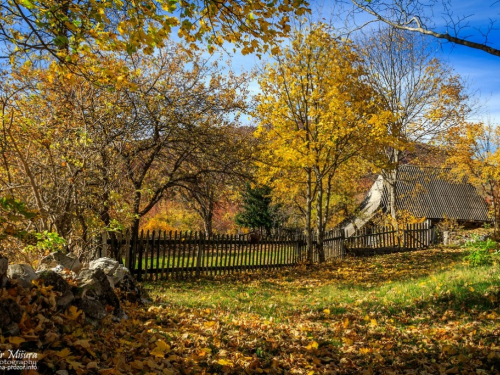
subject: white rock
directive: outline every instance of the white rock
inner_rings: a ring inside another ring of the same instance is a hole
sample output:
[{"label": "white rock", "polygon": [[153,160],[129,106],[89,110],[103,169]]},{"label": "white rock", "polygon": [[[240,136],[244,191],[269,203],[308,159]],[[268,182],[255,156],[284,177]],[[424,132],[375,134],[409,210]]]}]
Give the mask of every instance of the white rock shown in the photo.
[{"label": "white rock", "polygon": [[119,282],[123,280],[126,275],[131,273],[128,269],[117,261],[113,259],[104,257],[90,262],[89,267],[90,270],[100,269],[107,275],[110,282],[112,288],[114,288]]},{"label": "white rock", "polygon": [[32,281],[37,279],[38,276],[30,265],[24,264],[13,264],[8,267],[8,273],[7,271],[8,276],[12,279],[17,279],[22,287],[28,288],[32,285]]},{"label": "white rock", "polygon": [[75,255],[71,253],[65,254],[62,252],[54,252],[43,258],[40,262],[40,265],[38,271],[50,270],[58,267],[64,269],[68,269],[76,273],[78,273],[82,268],[82,264]]}]

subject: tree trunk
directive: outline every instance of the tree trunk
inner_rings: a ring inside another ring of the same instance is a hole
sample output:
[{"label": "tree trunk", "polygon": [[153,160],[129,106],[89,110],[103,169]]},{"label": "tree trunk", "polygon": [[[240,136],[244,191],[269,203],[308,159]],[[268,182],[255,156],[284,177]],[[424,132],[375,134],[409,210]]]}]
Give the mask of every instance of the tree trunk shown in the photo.
[{"label": "tree trunk", "polygon": [[397,194],[396,190],[398,174],[399,166],[399,152],[396,150],[394,150],[392,160],[395,166],[389,173],[388,182],[387,186],[389,195],[389,204],[390,214],[393,220],[397,221],[398,217],[397,216],[397,198],[396,194]]},{"label": "tree trunk", "polygon": [[316,203],[317,227],[316,231],[317,235],[316,242],[316,249],[318,253],[319,257],[319,262],[322,263],[326,262],[324,251],[323,243],[324,235],[323,237],[324,232],[323,213],[323,182],[321,177],[317,177],[317,187],[318,191],[316,199]]},{"label": "tree trunk", "polygon": [[494,224],[494,236],[496,240],[498,237],[498,230],[499,230],[498,226],[498,222],[500,214],[498,204],[499,195],[498,197],[499,192],[498,191],[496,195],[495,192],[495,188],[491,187],[492,194],[491,192],[492,199],[493,209],[494,216],[493,214]]},{"label": "tree trunk", "polygon": [[311,171],[309,168],[307,171],[307,185],[306,208],[306,232],[307,254],[307,259],[308,263],[313,264],[313,252],[312,229],[311,225],[312,217],[312,180]]},{"label": "tree trunk", "polygon": [[213,212],[210,212],[205,215],[204,214],[203,221],[205,234],[207,237],[207,238],[211,236],[212,235],[213,227]]},{"label": "tree trunk", "polygon": [[396,176],[397,172],[398,171],[395,170],[391,171],[391,177],[389,183],[390,207],[390,211],[391,217],[395,220],[397,220],[397,216],[396,195]]},{"label": "tree trunk", "polygon": [[[137,256],[137,248],[139,236],[140,220],[139,210],[140,210],[141,193],[137,190],[134,197],[133,207],[133,211],[134,217],[132,222],[131,231],[131,246],[133,246],[132,256],[130,258],[131,263]],[[139,276],[140,279],[140,275]]]}]

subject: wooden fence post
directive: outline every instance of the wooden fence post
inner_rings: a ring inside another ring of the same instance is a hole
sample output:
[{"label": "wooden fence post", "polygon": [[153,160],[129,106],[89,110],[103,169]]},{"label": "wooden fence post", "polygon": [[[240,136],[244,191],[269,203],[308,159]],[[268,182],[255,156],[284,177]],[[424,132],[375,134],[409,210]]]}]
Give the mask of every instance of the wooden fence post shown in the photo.
[{"label": "wooden fence post", "polygon": [[131,244],[130,237],[130,233],[128,229],[127,230],[125,234],[125,266],[130,270],[128,271],[132,272],[132,265],[133,257]]},{"label": "wooden fence post", "polygon": [[102,257],[102,235],[99,236],[93,239],[93,241],[95,244],[95,250],[92,259],[98,259]]},{"label": "wooden fence post", "polygon": [[204,244],[204,240],[205,234],[200,232],[199,234],[200,238],[200,241],[197,242],[198,246],[197,247],[197,251],[196,270],[196,277],[198,277],[200,276],[201,264],[203,253]]},{"label": "wooden fence post", "polygon": [[426,221],[426,227],[427,231],[426,242],[427,242],[426,244],[429,248],[432,243],[432,232],[431,221],[432,220],[428,219]]},{"label": "wooden fence post", "polygon": [[398,249],[399,250],[401,250],[401,241],[399,228],[399,224],[396,224],[397,243]]},{"label": "wooden fence post", "polygon": [[108,234],[106,230],[101,237],[102,241],[101,246],[100,257],[107,257],[108,255],[108,250],[107,252],[108,245],[107,247],[108,238]]},{"label": "wooden fence post", "polygon": [[138,259],[138,261],[137,280],[140,281],[142,280],[142,268],[143,255],[144,247],[139,244],[139,241],[143,242],[142,241],[143,234],[143,230],[141,230],[140,236],[140,240],[139,237],[139,233],[136,234],[135,243],[135,253],[139,252]]},{"label": "wooden fence post", "polygon": [[344,259],[346,256],[346,250],[345,239],[346,237],[345,232],[345,228],[342,228],[340,231],[340,243],[341,255],[341,259]]},{"label": "wooden fence post", "polygon": [[302,236],[298,235],[296,235],[295,238],[295,245],[294,243],[295,251],[295,262],[293,263],[299,263],[297,262],[301,261],[302,256],[301,251]]}]

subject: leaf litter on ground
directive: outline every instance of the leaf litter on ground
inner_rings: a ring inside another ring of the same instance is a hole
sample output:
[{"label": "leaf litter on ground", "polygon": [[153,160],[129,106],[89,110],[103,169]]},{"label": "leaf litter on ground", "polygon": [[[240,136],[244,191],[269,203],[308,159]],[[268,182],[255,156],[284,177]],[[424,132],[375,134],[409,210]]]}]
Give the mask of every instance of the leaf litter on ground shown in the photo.
[{"label": "leaf litter on ground", "polygon": [[500,293],[499,264],[472,268],[462,264],[463,251],[459,249],[431,249],[420,251],[362,258],[351,258],[313,267],[300,266],[271,272],[239,273],[187,281],[169,280],[143,284],[153,302],[145,306],[122,302],[129,319],[116,324],[109,316],[97,326],[88,324],[83,313],[71,307],[64,311],[55,311],[51,302],[53,292],[38,284],[30,290],[4,290],[1,298],[13,298],[25,309],[18,336],[0,337],[0,352],[19,349],[39,353],[39,373],[51,373],[62,370],[77,374],[406,374],[498,374],[500,367],[500,316],[498,312]]}]

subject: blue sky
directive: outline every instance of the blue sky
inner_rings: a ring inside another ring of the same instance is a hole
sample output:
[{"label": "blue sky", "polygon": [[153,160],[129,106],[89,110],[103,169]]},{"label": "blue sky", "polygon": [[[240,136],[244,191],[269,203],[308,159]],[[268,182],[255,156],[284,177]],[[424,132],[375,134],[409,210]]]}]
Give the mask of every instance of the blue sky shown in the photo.
[{"label": "blue sky", "polygon": [[[500,120],[500,66],[500,58],[479,50],[440,41],[432,37],[428,37],[438,48],[438,56],[449,63],[458,73],[468,81],[471,90],[478,98],[482,108],[477,118],[486,120],[490,118],[492,122],[499,124]],[[452,18],[456,20],[466,18],[460,23],[464,26],[459,35],[466,37],[470,40],[480,43],[486,42],[485,36],[481,34],[489,31],[487,42],[489,46],[500,49],[500,24],[493,23],[493,28],[491,23],[499,19],[500,15],[500,3],[494,0],[473,1],[455,0],[449,0]],[[443,12],[443,8],[435,8],[433,12],[436,29],[441,32],[446,31],[446,24],[449,19],[448,12]]]},{"label": "blue sky", "polygon": [[[457,73],[466,79],[470,90],[478,100],[481,108],[473,120],[486,120],[490,119],[493,123],[500,124],[500,58],[479,50],[444,42],[432,37],[428,37],[431,43],[435,45],[438,57],[449,63]],[[455,19],[466,17],[466,21],[470,27],[463,29],[460,35],[469,36],[471,41],[484,42],[484,37],[480,34],[488,29],[491,19],[499,18],[500,8],[500,3],[494,0],[476,1],[449,0],[452,6],[452,15]],[[338,7],[334,9],[337,3],[332,0],[312,0],[313,19],[320,19],[329,20],[336,17],[339,13]],[[263,63],[253,55],[243,56],[237,52],[232,59],[232,68],[237,72],[244,70],[249,70],[257,64]],[[446,31],[446,19],[442,8],[435,8],[432,18],[438,31]],[[500,49],[500,30],[492,30],[488,36],[488,45]],[[371,18],[366,15],[357,15],[355,20],[358,25]],[[257,82],[251,82],[251,90],[255,93],[258,89]],[[343,26],[342,20],[336,19],[333,23],[339,27]],[[321,13],[317,10],[321,6]],[[227,50],[233,50],[230,46]],[[500,28],[500,23],[496,26]]]}]

